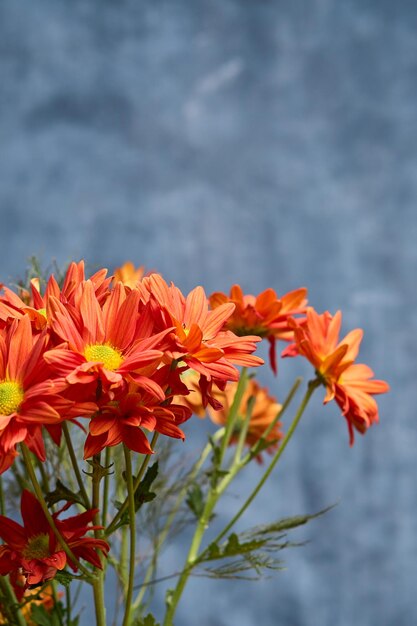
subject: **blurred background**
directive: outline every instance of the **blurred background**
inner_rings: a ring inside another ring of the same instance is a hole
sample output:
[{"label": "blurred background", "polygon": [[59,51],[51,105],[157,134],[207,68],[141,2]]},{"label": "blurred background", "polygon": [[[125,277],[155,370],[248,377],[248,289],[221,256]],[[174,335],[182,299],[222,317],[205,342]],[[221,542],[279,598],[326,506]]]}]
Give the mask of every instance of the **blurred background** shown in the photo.
[{"label": "blurred background", "polygon": [[[5,0],[0,3],[0,279],[6,283],[24,275],[27,258],[35,253],[46,266],[54,259],[61,265],[84,257],[91,267],[120,265],[127,259],[158,271],[186,291],[201,283],[207,291],[226,290],[236,281],[250,294],[272,286],[280,294],[300,286],[308,286],[310,302],[317,310],[343,311],[343,331],[361,326],[366,331],[360,358],[391,384],[392,393],[379,399],[381,422],[349,448],[346,424],[334,406],[322,407],[319,391],[284,459],[254,508],[241,520],[240,529],[284,516],[312,512],[339,501],[337,508],[298,531],[297,537],[310,543],[285,555],[287,570],[257,583],[192,580],[177,619],[179,626],[218,626],[352,626],[410,626],[417,623],[417,430],[416,425],[417,277],[417,37],[417,4],[410,0],[397,3],[386,0],[210,0],[131,0],[41,0],[37,2]],[[262,380],[282,398],[302,364],[280,362],[277,380],[265,369]],[[168,548],[161,576],[176,570],[185,550],[180,542]],[[190,424],[184,450],[191,455],[198,425]],[[238,508],[236,493],[225,500],[224,516]],[[156,612],[161,613],[164,587],[157,595]]]}]

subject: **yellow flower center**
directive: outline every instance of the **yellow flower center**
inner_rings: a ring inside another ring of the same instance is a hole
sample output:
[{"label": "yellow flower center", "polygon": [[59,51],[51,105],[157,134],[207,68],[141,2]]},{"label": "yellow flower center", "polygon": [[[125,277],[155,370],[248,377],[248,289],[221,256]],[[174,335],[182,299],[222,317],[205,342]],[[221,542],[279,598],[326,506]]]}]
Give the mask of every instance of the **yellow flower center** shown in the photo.
[{"label": "yellow flower center", "polygon": [[86,347],[84,355],[88,361],[97,361],[102,363],[106,370],[114,371],[118,369],[123,362],[123,358],[121,352],[109,345],[105,344],[94,344]]},{"label": "yellow flower center", "polygon": [[50,556],[49,547],[49,534],[40,534],[30,538],[27,545],[22,552],[25,558],[30,559],[42,559]]},{"label": "yellow flower center", "polygon": [[46,318],[47,318],[47,315],[46,308],[40,308],[42,309],[38,309],[38,313],[39,313]]},{"label": "yellow flower center", "polygon": [[17,411],[24,399],[24,392],[22,387],[19,383],[11,381],[0,382],[0,414],[8,416]]}]

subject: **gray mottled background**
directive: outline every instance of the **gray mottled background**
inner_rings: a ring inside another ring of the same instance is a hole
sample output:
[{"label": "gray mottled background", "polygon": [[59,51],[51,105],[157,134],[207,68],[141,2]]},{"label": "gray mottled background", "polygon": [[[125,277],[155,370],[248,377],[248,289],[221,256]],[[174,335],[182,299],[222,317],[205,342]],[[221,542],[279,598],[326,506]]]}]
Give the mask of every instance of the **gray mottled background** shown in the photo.
[{"label": "gray mottled background", "polygon": [[[287,571],[261,583],[191,582],[179,614],[177,626],[277,626],[412,626],[416,624],[417,548],[416,360],[417,170],[417,6],[414,1],[362,0],[216,0],[126,1],[2,0],[0,7],[0,143],[1,279],[5,281],[23,274],[27,256],[38,253],[45,262],[85,257],[91,265],[115,266],[128,258],[160,271],[186,290],[199,283],[212,292],[238,281],[250,293],[272,286],[280,293],[305,284],[309,289],[311,302],[318,310],[344,310],[344,330],[361,325],[365,330],[362,358],[392,384],[392,394],[380,399],[381,423],[349,449],[346,427],[335,408],[314,402],[279,470],[241,527],[289,514],[311,512],[340,499],[339,507],[297,534],[311,543],[287,554]],[[267,371],[264,377],[282,396],[297,370],[295,363],[282,363],[278,382]],[[163,574],[176,569],[185,549],[179,544],[169,548]],[[233,494],[224,503],[231,512],[238,505]],[[185,445],[192,450],[192,433]]]}]

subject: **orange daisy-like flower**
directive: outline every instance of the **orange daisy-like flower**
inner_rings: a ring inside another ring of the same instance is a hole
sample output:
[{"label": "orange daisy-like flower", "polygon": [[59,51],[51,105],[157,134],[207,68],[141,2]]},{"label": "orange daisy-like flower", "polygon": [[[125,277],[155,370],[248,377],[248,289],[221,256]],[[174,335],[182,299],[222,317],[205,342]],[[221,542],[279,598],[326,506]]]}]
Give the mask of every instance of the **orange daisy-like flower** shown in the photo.
[{"label": "orange daisy-like flower", "polygon": [[292,330],[288,323],[289,318],[295,315],[304,313],[307,302],[307,290],[303,288],[290,292],[281,297],[272,289],[267,289],[257,296],[244,293],[239,285],[235,285],[231,288],[230,296],[220,292],[213,293],[210,297],[210,303],[213,309],[231,302],[235,305],[235,310],[226,323],[226,327],[238,336],[250,334],[263,338],[267,338],[270,344],[270,362],[275,375],[277,371],[275,345],[277,339],[286,340],[292,340]]},{"label": "orange daisy-like flower", "polygon": [[378,407],[373,395],[384,393],[389,390],[389,385],[383,380],[371,380],[374,375],[371,369],[366,365],[354,363],[359,351],[359,347],[364,332],[360,329],[353,330],[339,342],[339,336],[342,316],[340,310],[333,317],[328,311],[320,315],[309,306],[305,323],[299,325],[294,320],[293,325],[295,343],[290,346],[283,352],[283,356],[294,356],[298,354],[305,356],[315,368],[317,374],[327,390],[324,402],[328,402],[335,399],[348,423],[350,438],[350,445],[354,444],[354,429],[363,434],[374,423],[378,422]]},{"label": "orange daisy-like flower", "polygon": [[82,415],[87,407],[87,412],[92,408],[92,404],[82,405],[65,399],[57,392],[59,391],[43,358],[44,352],[48,345],[49,338],[45,332],[34,334],[29,318],[26,316],[19,320],[15,320],[10,327],[0,332],[0,469],[4,471],[12,464],[15,454],[15,445],[23,440],[28,446],[41,460],[45,460],[45,453],[41,432],[43,426],[52,428],[61,422],[64,417],[72,417],[77,414]]},{"label": "orange daisy-like flower", "polygon": [[157,432],[178,439],[185,439],[184,432],[177,426],[190,418],[192,413],[188,408],[179,404],[163,403],[153,395],[140,389],[136,385],[131,383],[128,390],[103,408],[91,419],[89,426],[89,434],[86,440],[83,458],[87,458],[101,451],[105,447],[117,445],[122,442],[130,449],[142,454],[153,454],[148,440],[142,429],[152,432]]},{"label": "orange daisy-like flower", "polygon": [[154,306],[154,316],[161,328],[171,326],[175,328],[175,346],[169,351],[165,351],[164,362],[175,360],[182,362],[200,374],[200,383],[205,401],[211,401],[211,389],[213,381],[222,385],[228,380],[238,380],[239,372],[234,365],[241,365],[250,367],[262,365],[264,360],[252,354],[261,338],[257,336],[237,336],[232,332],[223,330],[236,305],[229,302],[219,306],[214,310],[209,310],[209,303],[203,288],[199,286],[193,289],[186,298],[174,284],[168,285],[159,274],[152,274],[141,281],[140,288],[143,300]]},{"label": "orange daisy-like flower", "polygon": [[32,610],[34,606],[41,606],[45,609],[47,613],[51,613],[55,605],[55,597],[59,599],[63,597],[63,592],[58,592],[54,597],[54,592],[52,584],[49,584],[44,587],[40,593],[38,589],[27,589],[23,597],[26,603],[22,608],[22,613],[24,618],[29,626],[38,626],[32,618]]},{"label": "orange daisy-like flower", "polygon": [[[245,442],[250,447],[257,443],[268,427],[276,418],[282,407],[274,397],[270,395],[266,387],[261,387],[255,379],[249,379],[238,409],[238,419],[236,425],[236,431],[231,439],[231,443],[236,443],[241,423],[246,419],[249,401],[251,397],[255,398]],[[215,424],[226,425],[235,396],[237,388],[237,382],[229,382],[223,391],[217,389],[213,395],[222,408],[216,410],[211,406],[207,406],[207,412],[210,418]],[[175,400],[189,407],[193,413],[200,417],[205,417],[206,409],[202,406],[201,396],[199,392],[197,376],[191,372],[185,372],[184,380],[190,390],[190,394]],[[278,442],[282,438],[281,423],[277,422],[265,438],[266,449],[271,452],[278,446]]]},{"label": "orange daisy-like flower", "polygon": [[[23,522],[23,526],[4,516],[0,516],[0,536],[5,543],[0,546],[0,575],[15,575],[21,573],[26,577],[26,586],[36,585],[53,578],[58,570],[64,569],[67,564],[76,572],[77,564],[68,559],[62,547],[58,542],[47,520],[40,504],[34,495],[26,489],[22,492],[21,505],[21,511]],[[110,546],[103,540],[84,536],[86,532],[97,529],[102,527],[90,525],[98,509],[93,509],[63,520],[59,519],[60,511],[52,516],[59,532],[76,558],[82,558],[98,568],[102,568],[99,552],[106,555]],[[69,507],[66,505],[63,510]]]},{"label": "orange daisy-like flower", "polygon": [[130,288],[135,288],[144,275],[145,270],[143,266],[136,268],[132,262],[128,261],[114,271],[114,278],[113,276],[114,283],[121,282],[126,286]]},{"label": "orange daisy-like flower", "polygon": [[[77,286],[85,280],[84,261],[77,263],[73,262],[69,266],[63,280],[62,290],[53,275],[49,276],[44,295],[41,294],[40,281],[37,277],[30,281],[30,291],[19,289],[19,295],[4,285],[2,287],[4,294],[0,299],[0,322],[3,326],[15,319],[28,315],[35,329],[40,331],[47,326],[49,297],[53,296],[66,305],[73,303]],[[106,278],[108,270],[102,269],[95,273],[90,279],[93,284],[97,299],[102,302],[106,299],[111,278]]]},{"label": "orange daisy-like flower", "polygon": [[68,384],[89,384],[98,380],[105,390],[111,386],[120,386],[129,379],[162,397],[162,393],[158,386],[140,373],[141,368],[150,367],[155,371],[163,355],[161,350],[155,349],[170,330],[144,338],[137,338],[140,331],[139,304],[139,292],[131,289],[128,294],[122,283],[117,283],[102,307],[95,293],[93,283],[88,280],[80,285],[76,294],[73,307],[65,306],[57,299],[52,297],[49,301],[49,314],[51,330],[69,347],[59,347],[45,354],[45,359],[59,376],[63,376]]},{"label": "orange daisy-like flower", "polygon": [[[53,585],[49,583],[43,586],[41,591],[39,587],[31,588],[27,588],[26,579],[22,574],[11,575],[11,580],[16,597],[19,603],[24,603],[21,607],[21,612],[28,626],[40,626],[33,619],[32,615],[34,606],[41,606],[45,609],[47,613],[51,613],[55,605],[56,599],[60,599],[64,596],[63,592],[54,593]],[[0,607],[0,624],[8,626],[10,622],[7,617],[7,611],[10,607],[2,605]]]}]

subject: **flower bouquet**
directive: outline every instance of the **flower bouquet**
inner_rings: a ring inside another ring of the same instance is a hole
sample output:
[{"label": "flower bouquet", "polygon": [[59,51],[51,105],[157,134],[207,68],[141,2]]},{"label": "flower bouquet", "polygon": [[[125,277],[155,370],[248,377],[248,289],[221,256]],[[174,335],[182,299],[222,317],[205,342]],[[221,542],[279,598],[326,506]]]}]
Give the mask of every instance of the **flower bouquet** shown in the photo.
[{"label": "flower bouquet", "polygon": [[[362,434],[379,419],[374,395],[388,391],[387,383],[374,379],[369,366],[355,363],[363,331],[354,329],[340,341],[341,314],[319,313],[307,305],[306,289],[299,289],[280,297],[271,288],[256,296],[244,294],[239,286],[233,286],[229,294],[215,293],[208,298],[200,285],[186,296],[157,273],[146,274],[128,262],[111,276],[102,268],[87,279],[83,262],[71,263],[66,272],[43,277],[38,269],[28,274],[27,281],[12,289],[2,284],[0,312],[0,539],[0,623],[13,625],[74,626],[80,623],[79,601],[91,588],[96,626],[112,623],[124,626],[171,626],[189,577],[197,573],[228,579],[280,568],[279,552],[289,545],[285,534],[316,515],[307,515],[270,522],[238,534],[232,530],[257,495],[281,457],[315,390],[325,387],[324,403],[335,400],[347,423],[351,446],[356,431]],[[254,353],[262,340],[269,341],[269,365],[277,374],[277,341],[285,342],[284,357],[302,356],[312,364],[312,377],[284,435],[280,417],[291,409],[303,381],[298,377],[281,403],[256,381],[255,374],[264,361]],[[191,525],[187,557],[171,575],[164,616],[155,616],[148,610],[156,582],[159,555],[172,534]],[[253,463],[262,465],[262,477],[232,518],[213,535],[213,520],[218,503],[232,482]],[[182,425],[194,415],[201,418],[207,414],[216,426],[200,454],[187,465],[173,441],[185,438]],[[111,598],[104,590],[107,575],[113,581]]]}]

